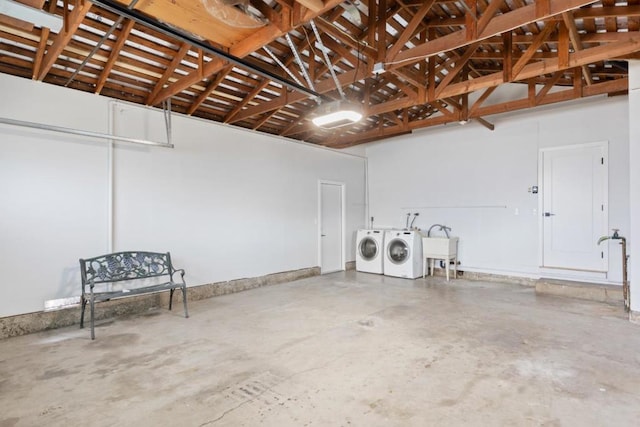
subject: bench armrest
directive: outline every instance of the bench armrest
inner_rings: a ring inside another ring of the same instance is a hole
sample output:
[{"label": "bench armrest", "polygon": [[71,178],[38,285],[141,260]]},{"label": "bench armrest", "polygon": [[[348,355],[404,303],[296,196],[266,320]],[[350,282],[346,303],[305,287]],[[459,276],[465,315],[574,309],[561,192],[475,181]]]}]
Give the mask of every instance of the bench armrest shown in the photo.
[{"label": "bench armrest", "polygon": [[174,274],[179,272],[180,274],[182,283],[185,284],[184,275],[185,277],[185,270],[183,269],[174,269],[174,270],[171,275],[171,279],[172,281],[174,280],[173,276]]}]

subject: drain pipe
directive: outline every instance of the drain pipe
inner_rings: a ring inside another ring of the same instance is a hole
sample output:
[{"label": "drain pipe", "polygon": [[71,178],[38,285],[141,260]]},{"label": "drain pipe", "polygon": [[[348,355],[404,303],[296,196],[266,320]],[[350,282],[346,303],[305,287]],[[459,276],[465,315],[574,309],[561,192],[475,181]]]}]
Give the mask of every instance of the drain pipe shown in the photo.
[{"label": "drain pipe", "polygon": [[622,245],[622,270],[623,276],[622,280],[623,290],[623,295],[625,311],[628,312],[630,311],[630,296],[628,279],[627,272],[628,267],[627,264],[628,263],[626,251],[626,238],[618,234],[619,229],[612,229],[613,233],[614,232],[612,236],[604,236],[599,239],[597,243],[599,245],[604,241],[611,239],[612,240],[620,240],[620,244]]}]

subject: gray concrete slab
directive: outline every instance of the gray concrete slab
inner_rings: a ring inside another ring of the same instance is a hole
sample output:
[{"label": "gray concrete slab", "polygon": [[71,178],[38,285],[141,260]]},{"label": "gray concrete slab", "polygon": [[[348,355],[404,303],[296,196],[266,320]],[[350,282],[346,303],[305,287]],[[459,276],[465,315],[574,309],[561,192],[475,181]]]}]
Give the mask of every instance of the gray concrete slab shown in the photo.
[{"label": "gray concrete slab", "polygon": [[100,324],[95,342],[90,340],[88,331],[70,327],[0,341],[0,426],[412,426],[535,426],[636,426],[640,419],[640,327],[629,322],[621,306],[535,294],[534,288],[508,284],[457,280],[446,283],[443,278],[404,280],[349,271],[193,302],[189,319],[163,309]]}]

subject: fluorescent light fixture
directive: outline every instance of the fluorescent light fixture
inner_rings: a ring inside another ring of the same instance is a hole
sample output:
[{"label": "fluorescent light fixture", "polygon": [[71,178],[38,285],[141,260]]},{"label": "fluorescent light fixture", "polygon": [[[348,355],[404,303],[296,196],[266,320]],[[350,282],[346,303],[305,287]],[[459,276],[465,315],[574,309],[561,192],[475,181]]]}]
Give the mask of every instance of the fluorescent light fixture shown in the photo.
[{"label": "fluorescent light fixture", "polygon": [[363,115],[360,106],[346,101],[342,100],[340,101],[334,101],[323,104],[320,105],[316,111],[316,117],[312,119],[313,123],[317,126],[330,129],[352,124],[359,121]]},{"label": "fluorescent light fixture", "polygon": [[17,19],[31,23],[39,27],[47,27],[57,34],[62,27],[63,23],[62,19],[58,16],[43,11],[11,0],[0,0],[0,13]]}]

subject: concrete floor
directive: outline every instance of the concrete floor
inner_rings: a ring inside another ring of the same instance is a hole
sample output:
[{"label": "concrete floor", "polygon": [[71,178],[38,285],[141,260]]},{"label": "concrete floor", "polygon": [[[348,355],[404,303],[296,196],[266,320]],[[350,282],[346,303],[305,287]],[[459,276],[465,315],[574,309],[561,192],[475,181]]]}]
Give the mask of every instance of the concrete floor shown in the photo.
[{"label": "concrete floor", "polygon": [[105,322],[97,330],[97,341],[90,341],[88,331],[68,328],[0,341],[0,426],[404,426],[540,426],[640,426],[640,328],[628,322],[621,308],[599,303],[535,295],[533,289],[514,285],[458,280],[447,283],[441,278],[411,281],[349,271],[191,303],[189,320],[181,317],[181,311],[154,310],[145,315]]}]

